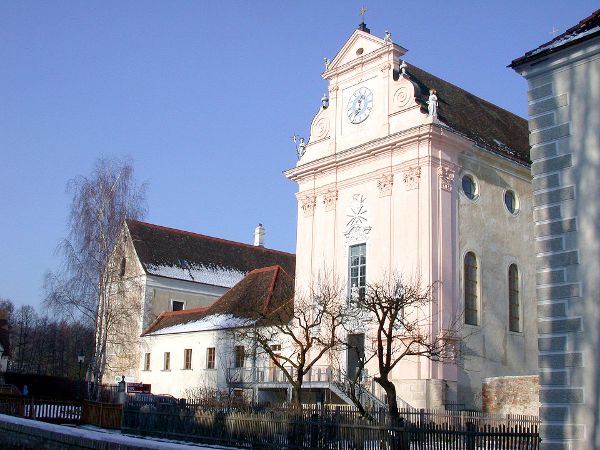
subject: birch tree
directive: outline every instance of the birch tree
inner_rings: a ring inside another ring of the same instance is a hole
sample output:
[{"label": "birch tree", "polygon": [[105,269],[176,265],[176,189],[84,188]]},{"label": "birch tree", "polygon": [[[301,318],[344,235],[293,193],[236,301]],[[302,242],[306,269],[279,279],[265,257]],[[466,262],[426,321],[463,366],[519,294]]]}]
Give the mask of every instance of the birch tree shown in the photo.
[{"label": "birch tree", "polygon": [[145,186],[138,186],[134,179],[134,169],[130,162],[111,159],[99,159],[90,175],[76,177],[68,182],[67,190],[72,196],[69,218],[69,234],[58,246],[64,258],[64,266],[62,272],[47,274],[45,284],[47,293],[46,304],[58,312],[77,319],[82,319],[93,325],[95,331],[93,356],[90,362],[91,377],[96,384],[100,384],[107,365],[107,350],[111,339],[118,341],[119,337],[128,338],[130,328],[136,324],[141,306],[136,303],[119,301],[119,292],[123,286],[120,261],[115,254],[119,249],[118,242],[125,218],[140,219],[145,215]]}]

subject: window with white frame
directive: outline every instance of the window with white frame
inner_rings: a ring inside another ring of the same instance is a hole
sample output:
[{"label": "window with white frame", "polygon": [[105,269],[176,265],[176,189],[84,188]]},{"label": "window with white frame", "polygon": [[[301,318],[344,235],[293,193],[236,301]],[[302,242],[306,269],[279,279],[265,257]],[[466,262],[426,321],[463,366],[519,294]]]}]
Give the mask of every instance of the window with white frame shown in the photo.
[{"label": "window with white frame", "polygon": [[170,356],[170,352],[164,352],[164,363],[163,370],[167,371],[170,370],[170,361],[171,363]]},{"label": "window with white frame", "polygon": [[186,370],[190,370],[192,365],[192,349],[184,349],[184,367],[182,367]]},{"label": "window with white frame", "polygon": [[150,370],[151,358],[151,354],[149,353],[145,353],[144,364],[144,369],[145,371],[149,371]]},{"label": "window with white frame", "polygon": [[366,258],[366,243],[360,244],[349,246],[349,282],[351,298],[357,295],[360,299],[364,298],[366,286],[366,269],[367,265]]},{"label": "window with white frame", "polygon": [[185,309],[185,303],[184,301],[176,300],[171,300],[171,310],[174,311],[181,311]]},{"label": "window with white frame", "polygon": [[215,369],[215,365],[216,349],[213,347],[207,349],[206,369]]}]

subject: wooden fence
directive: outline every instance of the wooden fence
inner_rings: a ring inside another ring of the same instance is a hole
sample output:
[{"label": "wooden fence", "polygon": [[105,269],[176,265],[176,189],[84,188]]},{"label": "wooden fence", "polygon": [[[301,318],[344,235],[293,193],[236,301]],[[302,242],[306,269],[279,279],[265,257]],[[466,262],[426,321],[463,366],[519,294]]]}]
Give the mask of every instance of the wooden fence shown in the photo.
[{"label": "wooden fence", "polygon": [[539,450],[538,425],[524,426],[498,426],[486,425],[478,426],[472,422],[467,422],[464,427],[450,426],[446,424],[401,422],[394,425],[361,419],[354,419],[343,414],[327,413],[313,414],[307,417],[304,411],[298,413],[278,411],[262,412],[239,412],[224,410],[209,412],[183,408],[178,411],[161,412],[143,408],[137,409],[126,407],[123,414],[122,430],[126,432],[194,441],[209,444],[270,449],[320,449],[345,450],[356,449],[369,450],[373,449],[424,450]]},{"label": "wooden fence", "polygon": [[105,428],[120,428],[123,408],[121,404],[115,404],[99,402],[84,401],[81,417],[81,422]]},{"label": "wooden fence", "polygon": [[84,401],[65,401],[50,399],[41,399],[10,394],[0,394],[0,413],[38,420],[46,422],[63,424],[70,423],[74,424],[85,423],[108,428],[119,428],[121,424],[122,410],[122,405],[118,404]]}]

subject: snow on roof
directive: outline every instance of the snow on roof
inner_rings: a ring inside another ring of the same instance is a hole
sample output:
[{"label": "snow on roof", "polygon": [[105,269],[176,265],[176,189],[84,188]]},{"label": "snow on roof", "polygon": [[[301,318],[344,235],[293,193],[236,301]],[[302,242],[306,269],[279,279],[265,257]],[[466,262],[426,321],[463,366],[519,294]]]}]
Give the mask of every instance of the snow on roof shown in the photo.
[{"label": "snow on roof", "polygon": [[583,39],[584,38],[599,31],[600,29],[600,25],[598,25],[586,31],[580,32],[574,32],[560,37],[555,41],[551,41],[551,42],[531,51],[529,54],[530,57],[542,52],[557,48],[563,46],[565,46],[575,40]]},{"label": "snow on roof", "polygon": [[232,268],[214,267],[207,266],[200,264],[182,264],[183,267],[167,265],[146,264],[146,268],[149,274],[160,276],[184,280],[225,287],[232,287],[246,275],[242,272]]},{"label": "snow on roof", "polygon": [[196,320],[185,323],[178,324],[163,328],[147,334],[149,336],[168,334],[216,330],[236,328],[246,326],[253,325],[257,321],[249,319],[237,317],[231,314],[215,314]]},{"label": "snow on roof", "polygon": [[581,41],[591,39],[596,35],[600,35],[600,8],[574,26],[570,28],[560,35],[536,48],[527,52],[522,56],[512,61],[509,67],[515,68],[525,63],[542,57],[564,48],[574,45]]}]

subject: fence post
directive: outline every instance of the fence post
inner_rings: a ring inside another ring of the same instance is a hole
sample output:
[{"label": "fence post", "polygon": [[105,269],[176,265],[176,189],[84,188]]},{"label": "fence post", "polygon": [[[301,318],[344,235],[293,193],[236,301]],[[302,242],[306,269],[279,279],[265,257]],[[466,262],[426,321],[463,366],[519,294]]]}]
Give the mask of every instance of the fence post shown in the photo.
[{"label": "fence post", "polygon": [[319,441],[319,418],[318,414],[312,413],[310,421],[310,444],[311,448],[320,448]]},{"label": "fence post", "polygon": [[423,408],[421,408],[419,412],[419,422],[421,427],[425,425],[425,409]]},{"label": "fence post", "polygon": [[465,444],[465,449],[468,450],[476,450],[475,443],[476,439],[475,438],[475,434],[476,428],[474,423],[469,421],[466,425]]}]

